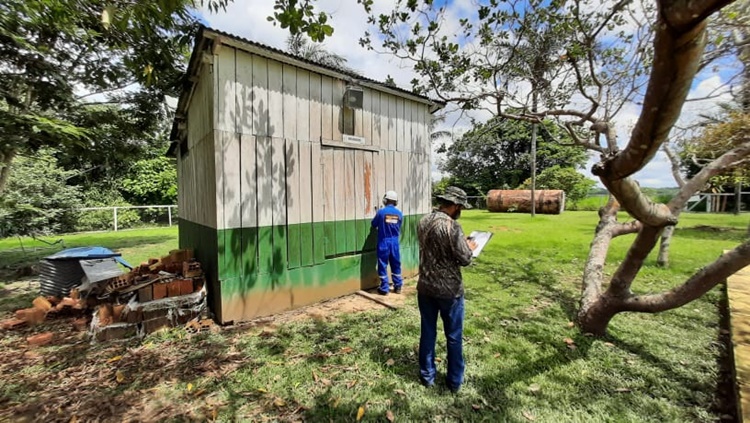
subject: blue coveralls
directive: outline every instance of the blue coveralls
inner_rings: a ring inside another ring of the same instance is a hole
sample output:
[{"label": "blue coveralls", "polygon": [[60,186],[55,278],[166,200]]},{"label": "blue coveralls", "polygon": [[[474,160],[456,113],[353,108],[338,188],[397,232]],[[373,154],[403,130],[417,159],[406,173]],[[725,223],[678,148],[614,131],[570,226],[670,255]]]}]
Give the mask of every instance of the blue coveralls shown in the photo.
[{"label": "blue coveralls", "polygon": [[401,274],[401,265],[399,243],[400,233],[403,220],[403,213],[393,205],[389,204],[379,210],[371,223],[373,228],[377,228],[378,234],[377,250],[378,264],[378,272],[380,280],[380,285],[379,290],[383,292],[389,292],[389,284],[387,272],[387,267],[390,262],[391,273],[395,290],[401,288],[403,281]]}]

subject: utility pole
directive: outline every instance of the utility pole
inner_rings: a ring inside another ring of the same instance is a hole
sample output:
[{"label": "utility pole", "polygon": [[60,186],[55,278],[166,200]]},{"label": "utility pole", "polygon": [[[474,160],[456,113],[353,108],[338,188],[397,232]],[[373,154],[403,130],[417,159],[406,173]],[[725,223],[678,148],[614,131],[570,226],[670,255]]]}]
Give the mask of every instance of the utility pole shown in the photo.
[{"label": "utility pole", "polygon": [[[536,148],[537,126],[537,122],[532,122],[531,149],[531,216],[535,218],[535,195],[536,173]],[[532,92],[532,113],[536,113],[537,109],[537,93],[535,85]]]}]

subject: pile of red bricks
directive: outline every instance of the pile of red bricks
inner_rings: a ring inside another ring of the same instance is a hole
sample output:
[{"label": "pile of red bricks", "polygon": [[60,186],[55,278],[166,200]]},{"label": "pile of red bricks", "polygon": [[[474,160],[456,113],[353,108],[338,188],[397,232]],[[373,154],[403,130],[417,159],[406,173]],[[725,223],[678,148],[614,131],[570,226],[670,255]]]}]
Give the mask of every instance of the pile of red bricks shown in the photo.
[{"label": "pile of red bricks", "polygon": [[[49,318],[60,316],[73,317],[74,330],[82,331],[91,326],[91,333],[96,340],[102,341],[146,335],[162,328],[183,325],[199,317],[205,309],[205,280],[200,263],[194,259],[192,250],[172,250],[169,255],[143,263],[129,272],[106,282],[106,296],[91,295],[84,299],[76,288],[72,290],[68,298],[39,297],[33,300],[31,307],[15,311],[14,317],[0,322],[0,329],[9,330],[38,325]],[[51,331],[27,337],[28,345],[45,345],[53,340]],[[95,310],[91,324],[91,310]],[[206,320],[206,324],[214,322]]]},{"label": "pile of red bricks", "polygon": [[127,338],[151,333],[162,328],[183,325],[200,314],[201,310],[195,303],[202,303],[204,295],[194,298],[190,295],[203,290],[205,280],[200,264],[193,257],[192,250],[172,250],[170,254],[159,259],[153,258],[137,267],[130,272],[110,282],[107,291],[113,293],[127,293],[137,290],[137,301],[126,304],[103,304],[98,307],[93,331],[96,339],[102,341]]}]

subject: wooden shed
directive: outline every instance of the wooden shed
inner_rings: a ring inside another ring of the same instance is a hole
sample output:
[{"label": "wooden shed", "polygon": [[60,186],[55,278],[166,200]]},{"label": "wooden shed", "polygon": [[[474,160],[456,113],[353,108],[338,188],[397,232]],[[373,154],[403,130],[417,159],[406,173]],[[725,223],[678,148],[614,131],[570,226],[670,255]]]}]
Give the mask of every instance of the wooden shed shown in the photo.
[{"label": "wooden shed", "polygon": [[212,308],[220,322],[242,321],[376,286],[376,235],[369,226],[386,190],[396,189],[405,218],[401,243],[404,276],[416,274],[418,263],[417,221],[431,209],[430,148],[428,129],[432,113],[443,106],[440,102],[339,69],[324,66],[248,40],[208,28],[200,28],[173,123],[169,154],[176,156],[179,190],[179,248],[192,248],[208,275]]}]

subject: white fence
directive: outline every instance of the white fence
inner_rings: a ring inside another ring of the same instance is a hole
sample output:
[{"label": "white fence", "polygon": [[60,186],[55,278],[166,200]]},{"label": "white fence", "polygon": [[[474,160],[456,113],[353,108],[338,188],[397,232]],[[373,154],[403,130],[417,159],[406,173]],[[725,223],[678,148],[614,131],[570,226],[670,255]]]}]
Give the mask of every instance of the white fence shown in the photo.
[{"label": "white fence", "polygon": [[113,227],[114,231],[118,231],[118,210],[141,209],[167,209],[168,225],[171,227],[173,223],[173,208],[176,209],[177,205],[148,205],[146,206],[124,206],[102,207],[89,207],[77,209],[79,211],[91,211],[112,210],[112,215]]}]

